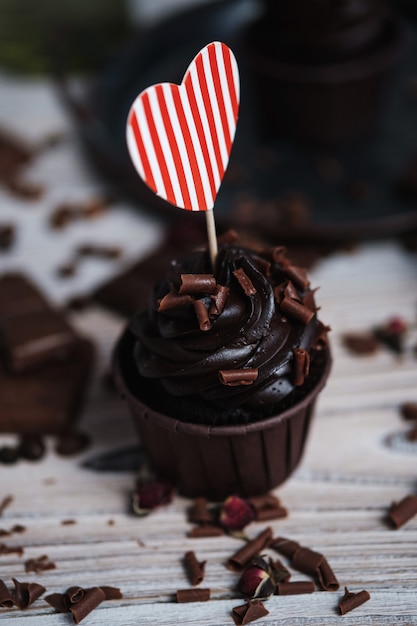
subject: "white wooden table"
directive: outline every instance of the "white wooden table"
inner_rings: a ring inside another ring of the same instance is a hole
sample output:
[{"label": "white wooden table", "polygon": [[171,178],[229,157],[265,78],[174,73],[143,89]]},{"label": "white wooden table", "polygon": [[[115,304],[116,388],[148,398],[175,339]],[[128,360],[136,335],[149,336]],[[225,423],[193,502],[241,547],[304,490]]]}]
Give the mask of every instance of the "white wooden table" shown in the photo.
[{"label": "white wooden table", "polygon": [[[417,257],[404,252],[394,241],[363,244],[353,254],[340,253],[320,263],[311,274],[312,284],[322,286],[318,294],[322,320],[331,325],[334,365],[330,380],[321,396],[305,457],[295,475],[276,492],[289,510],[288,518],[271,523],[275,535],[287,536],[326,555],[343,588],[337,593],[317,592],[309,596],[273,597],[264,603],[270,614],[257,622],[261,626],[274,625],[303,626],[343,624],[370,625],[417,624],[417,518],[395,532],[382,521],[391,502],[417,490],[417,444],[392,446],[409,427],[399,418],[399,405],[405,401],[417,401],[417,356],[410,351],[417,341],[415,329],[409,335],[409,348],[400,360],[385,349],[370,357],[350,356],[341,344],[342,331],[363,330],[399,314],[415,326],[417,310]],[[0,529],[23,523],[27,532],[3,538],[6,544],[24,546],[23,557],[13,554],[0,556],[0,577],[10,584],[11,579],[40,581],[50,592],[63,592],[68,586],[114,585],[123,590],[123,600],[104,602],[81,623],[88,625],[145,626],[180,624],[214,626],[232,625],[231,608],[242,603],[234,588],[238,576],[225,568],[223,564],[240,543],[235,538],[187,539],[186,500],[176,496],[171,504],[142,519],[128,514],[128,495],[135,482],[133,473],[95,473],[79,467],[86,456],[137,441],[124,405],[100,385],[101,374],[107,369],[112,346],[123,325],[123,320],[98,308],[71,315],[73,323],[96,341],[99,357],[94,380],[82,418],[81,426],[93,436],[93,446],[85,453],[69,460],[55,455],[51,440],[46,458],[38,463],[21,462],[11,467],[0,466],[0,499],[10,493],[15,498],[0,519]],[[0,190],[0,220],[18,222],[20,240],[13,251],[0,257],[1,270],[18,267],[27,270],[57,304],[64,301],[70,294],[86,291],[155,246],[161,238],[161,225],[126,205],[117,205],[107,215],[91,224],[82,222],[50,238],[44,221],[57,201],[88,197],[102,187],[84,164],[74,137],[70,135],[66,142],[37,160],[27,173],[29,179],[45,183],[48,191],[40,201],[29,205]],[[53,90],[43,81],[20,81],[0,75],[1,99],[0,124],[8,124],[34,142],[48,131],[70,130],[70,124],[54,97]],[[74,244],[90,239],[123,244],[125,258],[110,267],[97,262],[85,263],[77,276],[67,282],[56,279],[54,268],[67,258]],[[185,550],[193,549],[200,560],[207,560],[205,586],[213,590],[209,603],[179,605],[172,599],[176,589],[189,586],[181,562]],[[26,611],[0,609],[0,619],[14,626],[53,626],[73,623],[69,614],[56,614],[41,598]],[[369,590],[372,600],[342,618],[335,610],[345,584],[351,591]],[[45,554],[56,563],[57,569],[34,575],[24,573],[24,560]],[[255,522],[246,529],[254,537],[266,524]],[[0,446],[15,439],[2,436]],[[70,518],[76,523],[63,525]]]}]

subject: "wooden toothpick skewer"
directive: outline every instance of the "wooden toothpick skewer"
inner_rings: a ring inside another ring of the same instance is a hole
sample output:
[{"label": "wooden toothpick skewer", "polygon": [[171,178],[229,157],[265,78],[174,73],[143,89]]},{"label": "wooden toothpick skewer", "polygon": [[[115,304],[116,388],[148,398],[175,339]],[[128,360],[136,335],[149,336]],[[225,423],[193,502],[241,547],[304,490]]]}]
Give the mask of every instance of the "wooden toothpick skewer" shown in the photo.
[{"label": "wooden toothpick skewer", "polygon": [[209,250],[211,263],[213,272],[214,272],[216,260],[218,252],[217,238],[216,233],[216,229],[213,210],[205,210],[206,218],[206,222],[208,238]]}]

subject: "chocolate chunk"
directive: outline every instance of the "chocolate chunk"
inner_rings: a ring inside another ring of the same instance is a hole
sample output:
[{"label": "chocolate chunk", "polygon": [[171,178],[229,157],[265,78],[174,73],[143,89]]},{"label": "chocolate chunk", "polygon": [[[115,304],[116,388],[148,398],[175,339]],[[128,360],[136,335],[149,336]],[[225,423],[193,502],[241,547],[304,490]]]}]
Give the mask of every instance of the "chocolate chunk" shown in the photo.
[{"label": "chocolate chunk", "polygon": [[211,322],[209,318],[208,311],[204,300],[193,300],[193,305],[197,318],[199,326],[201,331],[206,331],[210,330],[211,326]]},{"label": "chocolate chunk", "polygon": [[205,602],[209,600],[211,591],[211,589],[193,588],[191,589],[181,589],[177,590],[176,594],[176,598],[178,603],[198,602]]},{"label": "chocolate chunk", "polygon": [[293,350],[294,364],[294,369],[293,373],[294,383],[297,387],[304,383],[305,378],[309,373],[310,357],[308,353],[305,349],[297,348]]},{"label": "chocolate chunk", "polygon": [[13,598],[9,590],[6,585],[2,579],[0,579],[0,607],[5,608],[9,608],[13,607],[15,603]]},{"label": "chocolate chunk", "polygon": [[178,292],[180,295],[189,294],[187,295],[200,294],[214,294],[216,290],[216,280],[214,276],[210,274],[181,274],[181,283]]},{"label": "chocolate chunk", "polygon": [[194,551],[187,551],[184,556],[183,560],[187,575],[191,585],[195,586],[199,584],[203,581],[204,577],[204,573],[206,561],[199,562],[196,557]]},{"label": "chocolate chunk", "polygon": [[70,525],[75,525],[77,523],[75,519],[66,519],[61,521],[61,525],[67,526]]},{"label": "chocolate chunk", "polygon": [[232,272],[237,280],[244,291],[245,295],[249,296],[256,295],[257,291],[252,282],[245,272],[243,268],[240,268]]},{"label": "chocolate chunk", "polygon": [[413,495],[408,495],[402,499],[399,503],[394,503],[391,507],[388,513],[388,518],[392,523],[394,527],[398,529],[411,519],[417,514],[417,496]]},{"label": "chocolate chunk", "polygon": [[269,612],[260,600],[248,600],[246,604],[235,607],[232,610],[232,617],[236,625],[237,626],[244,625],[261,618],[269,614]]},{"label": "chocolate chunk", "polygon": [[48,555],[43,555],[36,558],[27,559],[24,564],[26,573],[33,572],[37,573],[57,568],[54,562],[50,561]]},{"label": "chocolate chunk", "polygon": [[13,246],[15,239],[16,232],[15,228],[12,224],[8,224],[2,223],[4,224],[0,224],[0,251],[4,251],[8,250]]},{"label": "chocolate chunk", "polygon": [[272,538],[272,529],[269,526],[256,537],[248,542],[231,557],[228,559],[227,564],[228,568],[237,571],[241,570],[257,555],[261,553],[264,548],[268,546]]},{"label": "chocolate chunk", "polygon": [[26,609],[33,603],[46,591],[45,587],[40,584],[33,582],[21,582],[14,578],[13,577],[13,582],[15,586],[14,597],[15,603],[19,609]]},{"label": "chocolate chunk", "polygon": [[60,435],[60,436],[55,447],[55,452],[61,456],[72,456],[78,454],[88,448],[91,442],[90,436],[85,433],[74,431],[66,431]]},{"label": "chocolate chunk", "polygon": [[363,355],[374,354],[378,350],[379,346],[378,340],[373,333],[365,332],[359,333],[355,333],[345,333],[342,337],[343,344],[352,354]]},{"label": "chocolate chunk", "polygon": [[224,535],[224,530],[220,527],[207,524],[203,524],[205,525],[193,527],[188,533],[188,537],[192,538],[196,538],[213,537]]},{"label": "chocolate chunk", "polygon": [[348,591],[346,586],[344,595],[338,604],[338,606],[341,616],[349,612],[363,604],[369,600],[371,596],[366,590],[361,591],[357,593],[353,593]]},{"label": "chocolate chunk", "polygon": [[258,368],[251,369],[247,368],[248,369],[223,370],[219,370],[219,378],[222,384],[228,386],[233,386],[250,385],[257,379],[258,375]]},{"label": "chocolate chunk", "polygon": [[75,624],[79,623],[103,601],[106,599],[104,591],[98,587],[94,587],[86,590],[84,596],[74,604],[71,604],[69,608],[73,616]]},{"label": "chocolate chunk", "polygon": [[31,434],[35,429],[38,434],[50,434],[62,432],[75,420],[82,404],[86,387],[88,383],[93,359],[93,345],[87,340],[79,339],[73,348],[68,358],[62,361],[45,365],[39,370],[22,374],[18,376],[10,374],[0,362],[0,432]]},{"label": "chocolate chunk", "polygon": [[315,590],[315,584],[311,581],[296,581],[292,582],[279,582],[277,585],[277,595],[295,595],[313,593]]},{"label": "chocolate chunk", "polygon": [[37,434],[29,433],[21,436],[20,441],[18,448],[18,453],[20,458],[27,460],[34,461],[40,460],[45,454],[46,449],[45,444],[41,436]]}]

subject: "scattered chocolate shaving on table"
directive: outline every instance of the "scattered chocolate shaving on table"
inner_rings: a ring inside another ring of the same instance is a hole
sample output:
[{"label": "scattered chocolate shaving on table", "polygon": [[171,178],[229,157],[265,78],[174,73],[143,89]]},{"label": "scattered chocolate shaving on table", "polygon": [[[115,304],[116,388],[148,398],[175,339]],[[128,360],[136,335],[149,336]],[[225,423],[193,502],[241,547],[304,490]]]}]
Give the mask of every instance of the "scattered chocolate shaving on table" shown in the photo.
[{"label": "scattered chocolate shaving on table", "polygon": [[208,523],[203,525],[194,527],[188,532],[187,536],[190,538],[203,538],[216,537],[221,536],[225,534],[223,529],[218,526],[209,525]]},{"label": "scattered chocolate shaving on table", "polygon": [[378,350],[379,346],[378,340],[373,333],[367,332],[358,332],[356,333],[352,332],[350,333],[346,333],[342,335],[342,342],[345,348],[346,348],[352,353],[358,355],[367,355],[374,354]]},{"label": "scattered chocolate shaving on table", "polygon": [[239,571],[246,567],[255,556],[261,553],[263,549],[267,547],[272,539],[273,535],[272,528],[267,526],[258,536],[253,539],[248,541],[244,546],[233,554],[227,561],[227,567],[235,571]]},{"label": "scattered chocolate shaving on table", "polygon": [[340,586],[331,568],[326,559],[322,554],[301,546],[297,542],[281,537],[273,539],[270,543],[270,547],[280,553],[286,556],[290,559],[292,565],[295,569],[312,576],[317,579],[322,589],[326,591],[336,591]]},{"label": "scattered chocolate shaving on table", "polygon": [[191,585],[195,586],[200,584],[203,581],[206,561],[199,562],[194,552],[195,551],[187,551],[183,557],[183,561],[186,572]]},{"label": "scattered chocolate shaving on table", "polygon": [[24,552],[24,548],[21,546],[15,546],[13,547],[5,545],[7,544],[2,543],[1,545],[0,543],[0,556],[5,555],[12,554],[14,553],[20,556],[22,556]]},{"label": "scattered chocolate shaving on table", "polygon": [[395,528],[397,529],[401,527],[416,515],[417,515],[417,496],[413,495],[408,495],[401,500],[401,501],[397,503],[393,503],[388,513],[388,518]]},{"label": "scattered chocolate shaving on table", "polygon": [[400,410],[401,416],[406,420],[416,420],[417,422],[417,403],[413,402],[406,402],[402,404],[401,403]]},{"label": "scattered chocolate shaving on table", "polygon": [[218,373],[220,382],[226,386],[238,386],[251,385],[257,379],[258,375],[258,368],[248,369],[221,370],[220,369]]},{"label": "scattered chocolate shaving on table", "polygon": [[112,600],[119,599],[123,598],[123,595],[120,589],[121,588],[110,586],[100,586],[100,588],[103,592],[105,596],[105,600]]},{"label": "scattered chocolate shaving on table", "polygon": [[66,431],[59,436],[55,446],[55,452],[61,456],[67,457],[79,454],[88,448],[91,444],[91,437],[86,433],[70,430],[72,431]]},{"label": "scattered chocolate shaving on table", "polygon": [[204,524],[213,524],[214,520],[213,513],[208,509],[207,504],[207,499],[203,497],[200,497],[195,499],[191,505],[188,510],[188,519],[191,523]]},{"label": "scattered chocolate shaving on table", "polygon": [[236,625],[237,626],[242,626],[249,623],[266,616],[269,612],[260,600],[247,600],[246,604],[237,606],[232,609],[232,617]]},{"label": "scattered chocolate shaving on table", "polygon": [[46,452],[46,447],[43,439],[40,435],[31,433],[29,434],[22,434],[20,438],[19,444],[17,449],[19,457],[23,459],[31,461],[35,461],[39,460],[43,458]]},{"label": "scattered chocolate shaving on table", "polygon": [[14,606],[15,602],[8,588],[2,579],[0,579],[0,607],[5,608],[10,608]]},{"label": "scattered chocolate shaving on table", "polygon": [[288,511],[285,507],[279,506],[274,507],[266,507],[257,511],[255,517],[256,521],[270,521],[276,519],[280,519],[284,518],[288,516]]},{"label": "scattered chocolate shaving on table", "polygon": [[60,230],[66,227],[71,223],[77,220],[84,219],[90,219],[98,217],[105,213],[108,209],[109,203],[109,198],[102,197],[92,198],[93,199],[77,202],[63,203],[57,206],[52,212],[49,217],[49,226],[53,229]]},{"label": "scattered chocolate shaving on table", "polygon": [[178,603],[199,602],[207,602],[210,598],[211,590],[208,588],[203,589],[201,588],[194,588],[190,589],[178,589],[176,593],[176,598]]},{"label": "scattered chocolate shaving on table", "polygon": [[0,251],[6,251],[12,248],[15,241],[16,233],[16,229],[14,225],[10,223],[4,223],[0,225]]},{"label": "scattered chocolate shaving on table", "polygon": [[63,278],[69,278],[75,276],[77,268],[77,264],[73,262],[69,262],[62,265],[57,268],[56,272],[58,277]]},{"label": "scattered chocolate shaving on table", "polygon": [[296,319],[304,324],[308,324],[314,316],[314,312],[303,304],[291,298],[284,297],[280,304],[281,311],[285,314]]},{"label": "scattered chocolate shaving on table", "polygon": [[294,385],[299,386],[303,384],[306,376],[308,376],[309,372],[310,362],[310,357],[308,352],[304,349],[300,348],[297,348],[293,350],[294,371],[293,372]]},{"label": "scattered chocolate shaving on table", "polygon": [[21,179],[20,177],[14,177],[8,179],[5,184],[9,192],[14,195],[22,199],[27,200],[38,200],[44,195],[45,189],[42,185]]},{"label": "scattered chocolate shaving on table", "polygon": [[21,533],[26,532],[27,529],[26,526],[20,524],[16,524],[10,529],[10,533]]},{"label": "scattered chocolate shaving on table", "polygon": [[346,586],[344,595],[341,599],[338,604],[339,611],[341,615],[345,614],[360,606],[369,600],[371,597],[368,591],[364,590],[356,593],[350,592],[348,590]]},{"label": "scattered chocolate shaving on table", "polygon": [[291,582],[279,582],[276,587],[276,593],[279,595],[292,595],[307,594],[315,592],[315,586],[314,582],[310,581],[295,581]]},{"label": "scattered chocolate shaving on table", "polygon": [[75,525],[77,523],[75,519],[64,519],[66,520],[61,520],[61,525],[65,526],[70,525]]},{"label": "scattered chocolate shaving on table", "polygon": [[84,596],[86,592],[86,591],[83,587],[77,586],[71,586],[65,592],[68,599],[71,604],[79,602]]},{"label": "scattered chocolate shaving on table", "polygon": [[281,505],[279,498],[272,494],[268,493],[260,496],[256,496],[248,498],[248,501],[252,506],[255,510],[255,512],[268,508],[274,509],[280,507]]},{"label": "scattered chocolate shaving on table", "polygon": [[204,300],[194,300],[192,304],[194,308],[199,325],[201,331],[206,331],[210,330],[211,326],[211,322],[209,318],[208,311]]},{"label": "scattered chocolate shaving on table", "polygon": [[108,259],[119,259],[122,255],[122,249],[117,246],[98,244],[89,243],[80,245],[76,248],[76,257],[94,257]]},{"label": "scattered chocolate shaving on table", "polygon": [[57,593],[53,593],[48,595],[44,598],[47,603],[59,613],[65,613],[69,611],[70,602],[66,594]]},{"label": "scattered chocolate shaving on table", "polygon": [[414,427],[408,431],[406,437],[408,441],[413,442],[417,441],[417,427]]},{"label": "scattered chocolate shaving on table", "polygon": [[24,564],[26,573],[32,572],[37,573],[49,570],[56,569],[56,564],[52,561],[50,561],[48,555],[42,555],[42,556],[35,558],[28,559]]},{"label": "scattered chocolate shaving on table", "polygon": [[74,604],[71,604],[69,608],[71,613],[72,613],[75,624],[79,623],[100,604],[106,599],[104,591],[98,587],[94,587],[85,590],[84,596]]},{"label": "scattered chocolate shaving on table", "polygon": [[216,278],[211,274],[181,274],[180,278],[181,282],[178,291],[179,295],[208,294],[214,294],[216,290]]},{"label": "scattered chocolate shaving on table", "polygon": [[245,272],[243,268],[239,268],[233,272],[233,274],[242,288],[245,295],[249,296],[256,295],[257,291],[252,282]]},{"label": "scattered chocolate shaving on table", "polygon": [[14,594],[14,599],[16,606],[20,609],[26,609],[38,599],[46,590],[44,586],[38,583],[32,582],[21,582],[14,578],[12,578],[15,588]]},{"label": "scattered chocolate shaving on table", "polygon": [[2,516],[4,512],[12,503],[14,499],[15,498],[11,495],[6,495],[0,502],[0,517]]},{"label": "scattered chocolate shaving on table", "polygon": [[270,557],[269,561],[270,567],[273,573],[274,579],[276,583],[284,582],[288,582],[291,577],[291,573],[279,559],[272,560]]}]

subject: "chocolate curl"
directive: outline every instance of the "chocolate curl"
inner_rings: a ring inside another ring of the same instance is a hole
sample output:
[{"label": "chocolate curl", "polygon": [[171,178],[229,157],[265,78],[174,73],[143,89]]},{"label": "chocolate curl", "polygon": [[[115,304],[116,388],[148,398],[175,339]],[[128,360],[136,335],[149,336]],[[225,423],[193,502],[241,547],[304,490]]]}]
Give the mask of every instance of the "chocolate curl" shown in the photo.
[{"label": "chocolate curl", "polygon": [[338,606],[341,616],[349,612],[363,604],[369,600],[371,596],[368,591],[364,590],[357,593],[353,593],[348,591],[346,586],[344,595],[338,604]]},{"label": "chocolate curl", "polygon": [[279,559],[275,560],[275,561],[269,558],[269,564],[272,571],[274,579],[276,583],[288,582],[291,577],[291,573],[290,572]]},{"label": "chocolate curl", "polygon": [[13,582],[15,587],[14,596],[14,601],[16,605],[19,609],[26,609],[42,595],[46,591],[45,587],[37,583],[21,582],[13,578]]},{"label": "chocolate curl", "polygon": [[294,364],[294,370],[293,374],[294,378],[294,385],[299,386],[303,384],[306,376],[308,376],[309,372],[310,361],[310,357],[308,353],[305,349],[298,348],[293,350]]},{"label": "chocolate curl", "polygon": [[307,277],[307,273],[305,269],[291,265],[285,265],[282,269],[285,275],[289,277],[303,292],[309,287],[310,283]]},{"label": "chocolate curl", "polygon": [[315,590],[315,584],[311,581],[296,581],[292,582],[281,582],[277,584],[277,595],[295,595],[313,593]]},{"label": "chocolate curl", "polygon": [[201,293],[207,294],[214,294],[216,290],[216,280],[214,276],[210,274],[181,274],[181,284],[178,291],[179,295]]},{"label": "chocolate curl", "polygon": [[328,341],[327,335],[331,328],[320,323],[321,325],[321,331],[312,347],[315,351],[320,351],[326,348]]},{"label": "chocolate curl", "polygon": [[100,586],[100,588],[103,592],[105,596],[105,600],[112,600],[119,599],[123,598],[123,595],[120,589],[116,587],[108,586]]},{"label": "chocolate curl", "polygon": [[287,249],[283,246],[278,246],[276,247],[267,249],[262,252],[264,257],[271,259],[272,262],[275,263],[286,266],[289,265],[289,261],[286,256]]},{"label": "chocolate curl", "polygon": [[256,368],[251,369],[246,369],[224,370],[219,370],[218,375],[221,383],[226,386],[240,386],[251,385],[257,379],[258,375],[258,369]]},{"label": "chocolate curl", "polygon": [[207,331],[211,329],[211,324],[206,306],[203,300],[194,300],[193,303],[199,325],[201,331]]},{"label": "chocolate curl", "polygon": [[272,527],[268,527],[256,537],[248,542],[231,557],[227,560],[227,567],[235,571],[240,571],[257,555],[261,553],[264,548],[268,546],[272,538]]},{"label": "chocolate curl", "polygon": [[214,317],[219,316],[222,312],[224,308],[230,289],[228,287],[218,284],[217,283],[215,293],[209,296],[212,302],[209,311],[209,317]]},{"label": "chocolate curl", "polygon": [[197,526],[191,529],[188,533],[188,538],[197,538],[216,537],[224,535],[224,530],[218,526],[206,525],[206,524],[201,526]]},{"label": "chocolate curl", "polygon": [[101,602],[105,600],[105,594],[103,590],[98,587],[93,587],[85,590],[84,596],[76,603],[71,605],[70,608],[75,624],[80,623],[84,617],[85,617],[97,607]]},{"label": "chocolate curl", "polygon": [[28,574],[28,572],[33,572],[38,573],[44,571],[50,570],[56,568],[56,564],[54,562],[50,561],[47,555],[43,555],[37,558],[28,559],[25,563],[25,570]]},{"label": "chocolate curl", "polygon": [[269,545],[270,547],[291,560],[296,550],[300,548],[300,543],[281,537],[279,537],[272,540]]},{"label": "chocolate curl", "polygon": [[[286,297],[295,300],[302,303],[302,299],[299,294],[293,283],[289,280],[283,291],[284,297]],[[303,300],[303,305],[307,306],[305,302]]]},{"label": "chocolate curl", "polygon": [[172,291],[167,294],[161,299],[157,301],[157,312],[163,312],[175,308],[181,308],[186,306],[190,304],[193,300],[190,295],[180,295]]},{"label": "chocolate curl", "polygon": [[15,603],[13,598],[9,590],[6,585],[2,579],[0,579],[0,607],[5,608],[11,608]]},{"label": "chocolate curl", "polygon": [[280,302],[281,311],[285,314],[295,318],[299,321],[304,324],[308,324],[314,316],[314,312],[309,309],[301,303],[293,299],[286,297]]},{"label": "chocolate curl", "polygon": [[388,518],[397,529],[402,526],[417,514],[417,496],[409,495],[404,498],[398,503],[393,503],[388,513]]},{"label": "chocolate curl", "polygon": [[83,588],[78,586],[72,586],[66,590],[66,595],[70,604],[74,604],[80,602],[78,601],[82,600],[86,592],[87,591]]},{"label": "chocolate curl", "polygon": [[256,260],[256,266],[259,271],[266,277],[269,277],[271,272],[271,263],[267,260],[259,256]]},{"label": "chocolate curl", "polygon": [[2,543],[1,545],[0,543],[0,555],[12,554],[14,553],[18,555],[18,556],[22,556],[24,552],[24,548],[21,546],[16,546],[12,547],[8,546],[7,545]]},{"label": "chocolate curl", "polygon": [[1,517],[6,509],[7,508],[10,506],[14,499],[12,495],[6,495],[0,502],[0,517]]},{"label": "chocolate curl", "polygon": [[195,499],[190,508],[188,512],[188,518],[190,522],[200,524],[212,524],[214,520],[211,511],[207,507],[207,501],[205,497],[200,497]]},{"label": "chocolate curl", "polygon": [[235,607],[232,610],[232,617],[236,626],[244,625],[261,618],[269,614],[269,612],[260,600],[248,600],[246,604]]},{"label": "chocolate curl", "polygon": [[249,296],[256,295],[257,291],[252,282],[243,269],[244,268],[240,268],[232,272],[237,280],[244,291],[245,295]]},{"label": "chocolate curl", "polygon": [[177,590],[176,594],[176,598],[178,603],[198,602],[204,602],[209,600],[211,591],[210,589],[203,589],[200,588],[196,589],[181,589]]},{"label": "chocolate curl", "polygon": [[318,311],[319,309],[315,304],[315,300],[314,298],[315,294],[318,289],[319,288],[314,288],[316,289],[310,290],[304,295],[304,296],[302,300],[303,304],[308,308],[314,312],[314,313]]},{"label": "chocolate curl", "polygon": [[64,613],[69,612],[70,603],[68,598],[66,594],[54,593],[49,595],[44,598],[47,603],[59,613]]},{"label": "chocolate curl", "polygon": [[280,500],[275,496],[271,494],[265,494],[265,495],[250,497],[252,498],[248,498],[248,502],[252,505],[256,512],[263,509],[268,508],[276,508],[280,506]]},{"label": "chocolate curl", "polygon": [[406,402],[400,405],[400,412],[403,419],[408,420],[417,420],[417,403],[413,402]]},{"label": "chocolate curl", "polygon": [[199,584],[203,581],[204,577],[204,573],[206,561],[200,562],[197,559],[194,551],[187,551],[184,556],[184,564],[187,574],[189,580],[192,585],[195,586]]},{"label": "chocolate curl", "polygon": [[288,513],[287,509],[281,506],[273,507],[267,507],[263,509],[256,511],[255,516],[256,521],[270,521],[276,519],[281,519],[287,517]]}]

